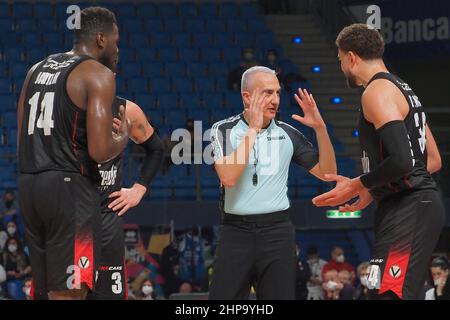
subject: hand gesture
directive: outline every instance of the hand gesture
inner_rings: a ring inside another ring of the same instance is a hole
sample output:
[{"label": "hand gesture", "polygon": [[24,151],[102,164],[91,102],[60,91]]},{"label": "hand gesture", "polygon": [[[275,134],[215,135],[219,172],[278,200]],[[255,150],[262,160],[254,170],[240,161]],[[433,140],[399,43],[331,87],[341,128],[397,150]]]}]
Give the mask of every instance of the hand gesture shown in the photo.
[{"label": "hand gesture", "polygon": [[299,95],[295,94],[295,98],[300,107],[304,113],[304,117],[297,115],[292,115],[292,118],[297,121],[313,129],[317,129],[325,127],[325,123],[322,118],[312,94],[309,94],[307,90],[299,88],[298,93]]}]

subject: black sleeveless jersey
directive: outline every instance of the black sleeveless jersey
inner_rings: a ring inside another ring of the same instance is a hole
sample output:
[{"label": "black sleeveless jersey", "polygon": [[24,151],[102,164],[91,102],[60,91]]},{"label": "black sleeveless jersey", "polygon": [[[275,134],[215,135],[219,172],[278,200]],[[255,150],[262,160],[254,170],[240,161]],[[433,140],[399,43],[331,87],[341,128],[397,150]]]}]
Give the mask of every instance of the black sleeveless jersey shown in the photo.
[{"label": "black sleeveless jersey", "polygon": [[79,108],[69,98],[66,88],[67,79],[71,71],[82,62],[92,58],[87,56],[83,56],[64,53],[58,53],[50,56],[40,62],[32,74],[25,92],[24,108],[22,126],[20,134],[19,157],[20,173],[38,173],[50,170],[76,172],[89,177],[96,181],[100,180],[97,165],[90,157],[88,153],[86,122],[86,111]]},{"label": "black sleeveless jersey", "polygon": [[[425,132],[426,124],[426,116],[423,108],[418,98],[411,89],[408,84],[395,75],[388,73],[378,73],[371,79],[369,83],[377,79],[386,79],[396,85],[403,94],[409,105],[409,112],[404,120],[410,142],[411,152],[414,158],[414,168],[409,174],[383,186],[370,190],[371,193],[375,200],[379,201],[383,199],[397,194],[410,192],[415,190],[430,189],[437,189],[436,183],[427,170],[427,161],[426,138]],[[360,144],[362,151],[362,160],[364,173],[370,172],[389,155],[383,146],[383,144],[374,126],[365,119],[361,109],[359,123],[359,134]]]},{"label": "black sleeveless jersey", "polygon": [[[103,213],[107,212],[111,212],[112,210],[108,208],[108,204],[112,201],[108,197],[110,194],[121,189],[122,185],[123,169],[123,151],[117,157],[103,164],[98,165],[99,172],[101,176],[101,180],[99,186],[102,210]],[[113,117],[118,117],[119,113],[119,109],[121,105],[126,106],[126,100],[117,96],[114,100],[112,107]]]}]

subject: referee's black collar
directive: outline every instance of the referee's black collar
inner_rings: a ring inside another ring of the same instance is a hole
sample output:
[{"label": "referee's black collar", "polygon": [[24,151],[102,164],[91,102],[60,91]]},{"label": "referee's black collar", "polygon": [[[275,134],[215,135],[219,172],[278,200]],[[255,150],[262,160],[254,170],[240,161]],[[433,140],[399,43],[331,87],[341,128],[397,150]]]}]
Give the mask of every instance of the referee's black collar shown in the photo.
[{"label": "referee's black collar", "polygon": [[[242,121],[248,126],[249,126],[249,125],[244,116],[244,112],[243,111],[240,115]],[[274,119],[272,119],[267,126],[262,128],[262,130],[264,130],[268,129],[271,125],[273,123]]]}]

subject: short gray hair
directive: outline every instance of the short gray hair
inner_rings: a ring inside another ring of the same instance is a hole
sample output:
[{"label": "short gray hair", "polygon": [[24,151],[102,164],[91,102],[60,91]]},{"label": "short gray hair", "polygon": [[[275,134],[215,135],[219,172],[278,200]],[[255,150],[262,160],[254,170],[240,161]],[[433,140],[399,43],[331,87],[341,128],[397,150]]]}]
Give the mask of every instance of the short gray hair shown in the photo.
[{"label": "short gray hair", "polygon": [[245,71],[242,76],[241,81],[241,92],[245,91],[245,89],[247,89],[251,76],[255,74],[256,73],[264,73],[277,75],[275,71],[269,68],[262,66],[254,66]]}]

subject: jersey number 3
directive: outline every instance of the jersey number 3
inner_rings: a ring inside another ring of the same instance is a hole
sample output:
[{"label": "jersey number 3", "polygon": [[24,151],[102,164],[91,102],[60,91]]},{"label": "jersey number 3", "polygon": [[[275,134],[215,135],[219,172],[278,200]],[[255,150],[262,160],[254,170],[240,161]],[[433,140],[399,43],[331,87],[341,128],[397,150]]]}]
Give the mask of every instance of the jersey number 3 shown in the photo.
[{"label": "jersey number 3", "polygon": [[[51,135],[51,130],[54,126],[54,121],[52,120],[54,104],[54,100],[55,92],[49,92],[45,93],[43,98],[41,104],[40,110],[38,110],[38,105],[40,94],[40,92],[36,92],[30,99],[28,102],[31,106],[29,115],[28,130],[28,135],[34,135],[35,126],[44,130],[44,135],[47,136]],[[36,119],[38,111],[40,112],[39,116],[36,123]]]}]

